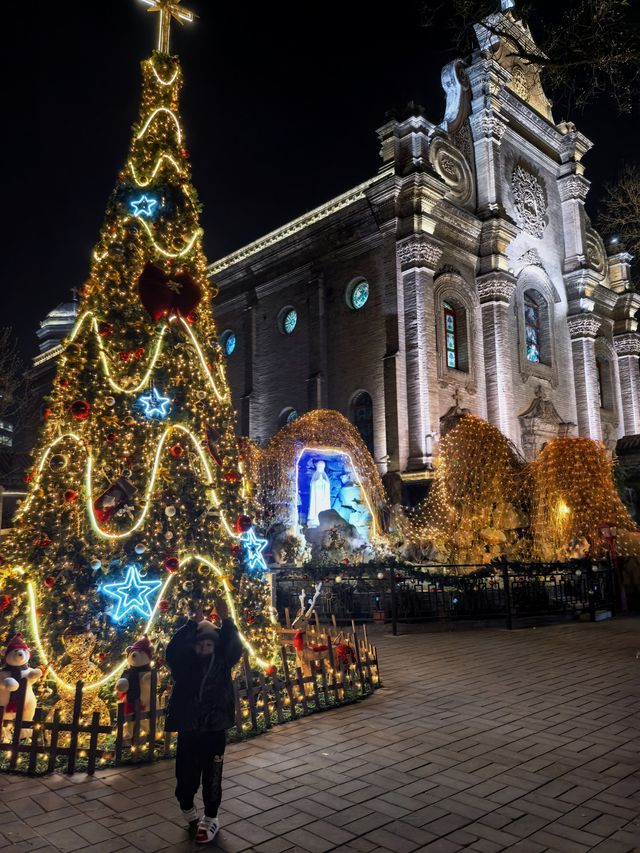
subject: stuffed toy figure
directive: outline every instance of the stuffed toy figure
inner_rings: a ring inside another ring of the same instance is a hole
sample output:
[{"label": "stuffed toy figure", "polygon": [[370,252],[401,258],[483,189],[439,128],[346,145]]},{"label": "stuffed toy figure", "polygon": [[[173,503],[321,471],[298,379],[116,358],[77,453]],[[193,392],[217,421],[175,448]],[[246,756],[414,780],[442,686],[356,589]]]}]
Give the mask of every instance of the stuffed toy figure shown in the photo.
[{"label": "stuffed toy figure", "polygon": [[[42,671],[38,668],[30,668],[28,664],[30,657],[30,650],[19,632],[11,639],[6,648],[4,656],[4,663],[0,672],[0,706],[4,706],[4,720],[14,720],[19,707],[23,702],[23,721],[33,721],[37,702],[32,685],[42,677]],[[27,737],[31,729],[26,729],[21,732],[21,737]]]}]

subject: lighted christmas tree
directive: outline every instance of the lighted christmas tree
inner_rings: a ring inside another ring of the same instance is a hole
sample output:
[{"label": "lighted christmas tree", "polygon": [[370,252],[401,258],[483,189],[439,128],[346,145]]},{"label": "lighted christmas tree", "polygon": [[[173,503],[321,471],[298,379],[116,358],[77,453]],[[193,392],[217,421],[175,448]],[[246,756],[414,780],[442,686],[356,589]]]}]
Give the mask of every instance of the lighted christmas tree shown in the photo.
[{"label": "lighted christmas tree", "polygon": [[146,630],[160,646],[174,630],[178,619],[202,605],[208,613],[217,594],[225,596],[255,665],[269,667],[275,651],[275,631],[263,552],[267,541],[259,538],[245,509],[246,486],[233,428],[234,414],[213,316],[197,196],[190,179],[189,157],[177,105],[183,79],[178,59],[167,52],[170,16],[186,21],[191,15],[174,3],[150,0],[151,11],[160,11],[160,49],[142,64],[143,86],[139,122],[134,126],[129,156],[111,198],[80,301],[78,321],[63,349],[29,476],[30,488],[2,550],[0,594],[4,634],[20,629],[32,637],[55,679],[64,653],[62,634],[69,624],[87,625],[96,636],[95,659],[101,661],[101,677],[88,686],[94,688],[114,677],[123,662],[124,648]]}]

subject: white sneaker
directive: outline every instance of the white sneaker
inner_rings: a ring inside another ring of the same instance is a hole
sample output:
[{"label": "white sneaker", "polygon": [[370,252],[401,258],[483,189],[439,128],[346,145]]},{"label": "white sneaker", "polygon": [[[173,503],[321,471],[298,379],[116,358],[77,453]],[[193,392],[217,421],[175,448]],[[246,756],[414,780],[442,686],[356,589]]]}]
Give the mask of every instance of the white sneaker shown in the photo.
[{"label": "white sneaker", "polygon": [[198,826],[195,840],[196,844],[207,844],[212,842],[215,838],[219,830],[219,822],[218,818],[210,818],[205,815],[200,820]]}]

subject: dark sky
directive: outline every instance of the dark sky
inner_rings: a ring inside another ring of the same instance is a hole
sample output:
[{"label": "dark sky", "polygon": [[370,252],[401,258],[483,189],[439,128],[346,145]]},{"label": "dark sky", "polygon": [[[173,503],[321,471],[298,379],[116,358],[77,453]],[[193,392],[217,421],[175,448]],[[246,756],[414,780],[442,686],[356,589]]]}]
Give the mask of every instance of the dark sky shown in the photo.
[{"label": "dark sky", "polygon": [[[173,28],[172,49],[181,55],[186,76],[182,107],[195,183],[204,207],[205,249],[211,261],[374,175],[379,163],[376,128],[384,123],[386,111],[414,100],[425,105],[432,121],[440,122],[445,101],[440,85],[440,67],[452,57],[450,31],[420,28],[416,0],[394,0],[381,16],[364,0],[327,0],[323,2],[223,3],[218,0],[184,0],[200,17],[193,26]],[[10,227],[3,229],[2,325],[14,325],[26,355],[35,352],[35,329],[44,315],[85,279],[106,202],[127,153],[131,124],[136,119],[140,82],[139,63],[155,45],[157,17],[136,0],[69,0],[65,3],[21,2],[3,8],[3,208]],[[585,161],[595,189],[615,177],[621,160],[634,158],[637,122],[602,102],[571,118],[597,145]],[[567,118],[559,108],[555,120]]]}]

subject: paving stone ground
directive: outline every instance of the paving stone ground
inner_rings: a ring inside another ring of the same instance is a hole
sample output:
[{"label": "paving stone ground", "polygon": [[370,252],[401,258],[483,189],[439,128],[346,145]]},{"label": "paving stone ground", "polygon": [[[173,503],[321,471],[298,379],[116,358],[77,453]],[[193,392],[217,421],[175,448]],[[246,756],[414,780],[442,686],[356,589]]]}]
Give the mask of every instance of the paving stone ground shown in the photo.
[{"label": "paving stone ground", "polygon": [[[225,764],[225,789],[218,848],[231,853],[254,851],[261,853],[325,853],[329,851],[453,853],[457,851],[539,853],[543,851],[621,853],[640,850],[640,659],[640,619],[594,624],[574,624],[516,631],[488,630],[377,636],[384,686],[374,697],[349,707],[289,723],[255,739],[229,747]],[[101,771],[92,779],[59,775],[35,779],[0,775],[0,850],[4,853],[30,851],[114,853],[118,851],[190,851],[173,792],[173,762],[160,762],[146,767]]]}]

